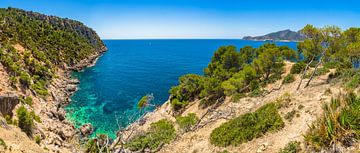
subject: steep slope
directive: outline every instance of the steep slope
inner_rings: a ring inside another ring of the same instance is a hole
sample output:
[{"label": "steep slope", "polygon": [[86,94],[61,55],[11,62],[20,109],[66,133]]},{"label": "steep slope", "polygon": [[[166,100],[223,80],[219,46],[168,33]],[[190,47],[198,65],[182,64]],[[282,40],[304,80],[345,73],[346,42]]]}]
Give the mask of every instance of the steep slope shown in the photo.
[{"label": "steep slope", "polygon": [[252,37],[250,36],[246,36],[242,39],[247,40],[252,40],[263,41],[267,40],[284,41],[301,41],[305,39],[305,37],[298,32],[296,32],[289,30],[285,30],[281,31],[275,32],[261,36],[256,36]]},{"label": "steep slope", "polygon": [[[31,152],[79,152],[80,146],[79,142],[80,132],[70,123],[65,118],[65,112],[63,108],[69,101],[69,98],[76,89],[77,80],[70,79],[72,70],[79,70],[86,66],[92,65],[101,54],[106,51],[106,47],[94,30],[77,21],[22,10],[13,8],[0,9],[0,97],[7,97],[10,95],[19,102],[8,102],[4,105],[5,101],[0,100],[0,107],[8,108],[14,108],[11,113],[6,112],[2,112],[0,118],[3,125],[0,131],[0,135],[6,146],[6,152],[20,152],[25,150]],[[24,105],[26,111],[18,112],[17,110]],[[5,124],[14,124],[9,126]],[[22,142],[18,142],[20,138]],[[27,148],[30,146],[34,148]]]},{"label": "steep slope", "polygon": [[[245,97],[238,100],[234,101],[229,97],[214,111],[207,113],[210,108],[202,109],[200,106],[201,101],[197,100],[189,106],[179,115],[184,116],[191,113],[195,113],[199,117],[204,116],[200,122],[198,127],[188,132],[180,132],[174,140],[170,144],[164,145],[159,152],[166,153],[170,152],[179,153],[197,152],[206,153],[221,152],[225,150],[232,152],[242,153],[253,152],[277,152],[286,145],[289,141],[298,141],[303,142],[303,136],[308,129],[310,124],[315,121],[317,117],[321,116],[323,103],[330,101],[332,96],[345,91],[337,84],[332,84],[327,82],[328,73],[315,79],[311,87],[297,91],[296,88],[300,80],[300,75],[296,76],[296,80],[290,84],[284,85],[278,90],[274,90],[281,86],[282,80],[276,82],[267,86],[265,90],[274,91],[264,96],[254,97]],[[235,117],[246,113],[253,112],[266,104],[273,102],[281,102],[286,105],[278,110],[285,123],[285,127],[278,131],[268,133],[259,138],[237,146],[217,147],[210,143],[210,135],[214,129],[229,120]],[[169,102],[167,102],[155,111],[145,116],[146,123],[140,125],[134,124],[137,130],[133,133],[141,133],[149,128],[150,124],[158,121],[162,119],[167,119],[176,123],[176,118],[172,115],[173,111]],[[296,111],[296,115],[290,120],[285,116],[292,111]],[[286,70],[288,71],[282,75],[287,76],[293,63],[287,63]],[[181,131],[180,127],[176,126],[177,131]],[[326,93],[331,90],[331,94]]]}]

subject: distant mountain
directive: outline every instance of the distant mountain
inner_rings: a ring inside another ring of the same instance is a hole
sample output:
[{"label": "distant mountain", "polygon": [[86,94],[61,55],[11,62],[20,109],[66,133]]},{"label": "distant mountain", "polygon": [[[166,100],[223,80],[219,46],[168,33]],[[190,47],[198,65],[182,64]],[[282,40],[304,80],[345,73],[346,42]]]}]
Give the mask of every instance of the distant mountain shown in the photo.
[{"label": "distant mountain", "polygon": [[288,29],[286,30],[280,31],[271,33],[266,35],[260,36],[250,37],[252,36],[246,36],[242,38],[245,40],[252,40],[263,41],[268,40],[285,41],[300,41],[304,40],[305,37],[298,32],[292,31]]}]

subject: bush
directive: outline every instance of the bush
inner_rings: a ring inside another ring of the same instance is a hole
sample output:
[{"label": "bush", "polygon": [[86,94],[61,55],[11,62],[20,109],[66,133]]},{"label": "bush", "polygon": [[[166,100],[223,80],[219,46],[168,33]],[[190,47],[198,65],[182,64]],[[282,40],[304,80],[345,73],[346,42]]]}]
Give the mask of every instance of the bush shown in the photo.
[{"label": "bush", "polygon": [[31,106],[33,105],[33,99],[30,97],[26,97],[26,98],[21,100],[23,103],[28,105]]},{"label": "bush", "polygon": [[39,144],[41,143],[41,139],[40,136],[36,135],[35,137],[35,141],[38,145]]},{"label": "bush", "polygon": [[16,112],[17,112],[18,121],[18,125],[21,129],[24,132],[28,135],[31,136],[33,131],[34,122],[33,121],[33,117],[27,110],[24,106],[20,106],[17,110]]},{"label": "bush", "polygon": [[299,62],[295,63],[292,67],[290,71],[290,74],[299,74],[303,72],[306,67],[306,64],[303,62]]},{"label": "bush", "polygon": [[[108,140],[108,136],[105,134],[100,134],[95,138],[91,139],[86,143],[85,148],[86,148],[85,152],[88,153],[100,153],[100,149],[106,145],[107,145],[106,142]],[[105,153],[109,152],[110,151],[106,149],[108,148],[104,148],[102,152]]]},{"label": "bush", "polygon": [[12,117],[9,115],[5,115],[5,119],[7,123],[8,124],[12,124],[13,122]]},{"label": "bush", "polygon": [[171,88],[171,90],[169,91],[172,96],[171,100],[170,101],[174,109],[174,110],[178,110],[187,105],[188,103],[188,101],[193,101],[200,93],[203,89],[203,77],[195,74],[188,74],[179,78],[179,85]]},{"label": "bush", "polygon": [[359,113],[360,105],[360,100],[354,93],[350,93],[331,100],[330,104],[324,105],[323,109],[324,111],[324,115],[312,124],[307,132],[304,137],[307,145],[317,151],[329,149],[334,147],[333,144],[340,144],[343,146],[347,147],[351,145],[354,139],[358,139],[360,134],[360,111]]},{"label": "bush", "polygon": [[144,134],[136,136],[124,145],[128,148],[133,151],[143,150],[147,148],[152,150],[157,148],[158,147],[163,144],[168,143],[175,138],[175,129],[171,121],[170,121],[163,119],[150,125],[150,129]]},{"label": "bush", "polygon": [[20,79],[19,79],[21,84],[25,87],[28,88],[29,87],[31,83],[31,79],[29,75],[28,74],[23,72],[23,73],[20,74]]},{"label": "bush", "polygon": [[0,138],[0,146],[3,146],[5,150],[6,148],[7,150],[7,146],[4,140]]},{"label": "bush", "polygon": [[181,117],[183,116],[176,117],[176,121],[177,123],[180,127],[180,128],[186,132],[189,130],[190,130],[191,127],[196,124],[199,119],[196,115],[197,114],[191,113],[190,112],[187,116]]},{"label": "bush", "polygon": [[293,74],[289,74],[284,77],[286,78],[284,78],[282,83],[284,84],[288,84],[294,82],[295,80],[295,79]]},{"label": "bush", "polygon": [[268,132],[278,130],[284,127],[284,123],[282,119],[277,110],[278,106],[274,103],[270,103],[263,106],[254,112],[245,114],[231,120],[223,124],[219,127],[213,130],[210,136],[210,142],[217,146],[225,147],[231,145],[237,145],[251,140],[259,137]]},{"label": "bush", "polygon": [[301,151],[300,142],[296,141],[292,141],[287,144],[286,145],[283,149],[281,149],[279,153],[299,153]]}]

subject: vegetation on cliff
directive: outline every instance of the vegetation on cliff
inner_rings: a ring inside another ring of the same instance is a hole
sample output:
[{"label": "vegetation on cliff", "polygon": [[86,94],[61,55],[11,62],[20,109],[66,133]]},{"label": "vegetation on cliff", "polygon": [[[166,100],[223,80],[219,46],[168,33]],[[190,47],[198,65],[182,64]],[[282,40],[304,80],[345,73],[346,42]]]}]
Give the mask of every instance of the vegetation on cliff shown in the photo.
[{"label": "vegetation on cliff", "polygon": [[277,107],[275,103],[270,103],[260,108],[253,113],[249,113],[242,115],[227,122],[223,124],[219,127],[213,130],[210,136],[210,142],[217,146],[225,147],[231,145],[237,145],[249,141],[253,139],[261,136],[267,132],[275,131],[284,127],[284,123],[282,119],[277,110]]},{"label": "vegetation on cliff", "polygon": [[147,132],[132,139],[126,144],[126,147],[134,151],[139,151],[137,150],[143,151],[146,149],[157,150],[159,146],[160,147],[166,143],[168,143],[173,139],[175,138],[176,132],[175,134],[175,129],[172,122],[167,120],[162,120],[152,123],[150,128]]},{"label": "vegetation on cliff", "polygon": [[[0,40],[1,44],[0,49],[0,61],[5,67],[8,72],[11,76],[10,80],[13,86],[16,88],[18,83],[25,89],[29,88],[38,94],[44,96],[48,94],[47,89],[48,82],[53,78],[57,67],[62,67],[66,64],[72,66],[76,64],[80,61],[104,49],[104,44],[93,30],[87,27],[81,23],[76,21],[52,16],[49,16],[33,12],[28,12],[23,10],[12,8],[0,9],[0,18],[1,22],[0,27]],[[24,49],[16,49],[15,46],[20,46]]]},{"label": "vegetation on cliff", "polygon": [[310,126],[310,130],[304,136],[308,146],[318,151],[322,149],[326,150],[335,148],[335,152],[337,147],[333,147],[339,144],[343,146],[348,147],[352,145],[360,136],[360,111],[359,113],[360,105],[360,99],[355,93],[350,93],[346,95],[340,95],[339,97],[333,98],[329,104],[325,104],[323,108],[324,112],[323,116]]}]

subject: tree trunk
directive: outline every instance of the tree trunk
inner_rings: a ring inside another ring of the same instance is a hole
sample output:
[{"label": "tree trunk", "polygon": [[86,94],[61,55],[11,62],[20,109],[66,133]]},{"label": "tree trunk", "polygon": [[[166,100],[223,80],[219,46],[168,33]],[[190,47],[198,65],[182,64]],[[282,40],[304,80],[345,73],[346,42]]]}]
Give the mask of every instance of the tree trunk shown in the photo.
[{"label": "tree trunk", "polygon": [[308,87],[314,76],[316,72],[318,67],[321,63],[322,62],[322,58],[323,58],[325,54],[325,49],[322,53],[320,58],[319,59],[318,63],[317,63],[313,72],[310,78],[304,88]]},{"label": "tree trunk", "polygon": [[299,84],[298,85],[297,89],[295,90],[299,90],[300,87],[305,76],[308,69],[310,65],[313,61],[314,60],[314,56],[309,63],[307,65],[304,71]]}]

